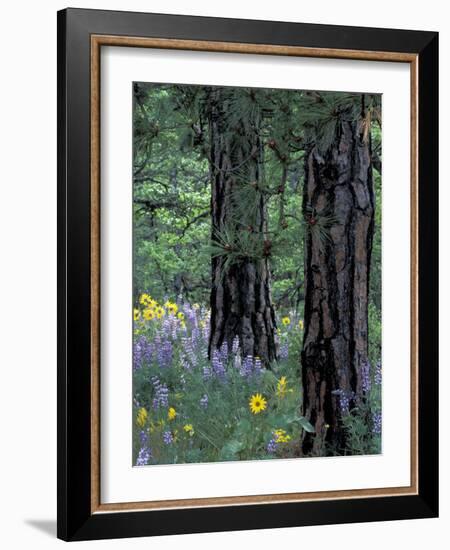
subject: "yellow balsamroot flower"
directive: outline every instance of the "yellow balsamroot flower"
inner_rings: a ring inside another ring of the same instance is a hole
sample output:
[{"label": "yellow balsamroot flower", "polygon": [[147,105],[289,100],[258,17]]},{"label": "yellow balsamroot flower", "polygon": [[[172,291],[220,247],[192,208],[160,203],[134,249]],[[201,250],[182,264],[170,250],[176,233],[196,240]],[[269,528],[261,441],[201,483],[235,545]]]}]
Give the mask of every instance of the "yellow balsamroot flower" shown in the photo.
[{"label": "yellow balsamroot flower", "polygon": [[277,384],[277,395],[283,399],[287,392],[287,378],[283,375],[279,380]]},{"label": "yellow balsamroot flower", "polygon": [[170,314],[174,315],[177,313],[178,309],[178,308],[177,304],[170,301],[168,301],[164,304]]},{"label": "yellow balsamroot flower", "polygon": [[147,420],[148,414],[146,409],[142,407],[138,410],[136,418],[136,423],[141,427],[143,427],[145,424]]},{"label": "yellow balsamroot flower", "polygon": [[304,329],[304,321],[300,319],[298,322],[298,325],[301,331],[302,330]]},{"label": "yellow balsamroot flower", "polygon": [[184,320],[183,319],[180,323],[181,328],[184,328],[182,329],[186,328],[186,324]]},{"label": "yellow balsamroot flower", "polygon": [[291,322],[290,318],[286,316],[282,318],[282,323],[284,326],[288,326]]},{"label": "yellow balsamroot flower", "polygon": [[192,424],[185,424],[183,428],[184,431],[190,435],[188,436],[193,436],[194,434],[194,430]]},{"label": "yellow balsamroot flower", "polygon": [[165,310],[160,306],[159,306],[155,309],[155,313],[158,319],[161,319],[165,314]]},{"label": "yellow balsamroot flower", "polygon": [[150,308],[146,308],[143,312],[143,315],[144,319],[149,320],[153,320],[155,317],[155,312],[154,310]]},{"label": "yellow balsamroot flower", "polygon": [[139,320],[140,316],[140,310],[136,308],[134,308],[133,313],[134,321],[135,321]]},{"label": "yellow balsamroot flower", "polygon": [[177,415],[175,408],[171,407],[168,410],[168,419],[170,420],[174,420]]},{"label": "yellow balsamroot flower", "polygon": [[275,439],[276,443],[286,443],[290,441],[291,440],[291,436],[287,434],[285,430],[281,429],[278,429],[273,432]]},{"label": "yellow balsamroot flower", "polygon": [[179,318],[177,319],[184,320],[184,316],[185,317],[183,312],[178,312],[177,317]]},{"label": "yellow balsamroot flower", "polygon": [[256,415],[263,411],[267,408],[267,403],[266,399],[260,394],[258,393],[253,395],[252,395],[249,401],[249,407],[252,413]]},{"label": "yellow balsamroot flower", "polygon": [[143,305],[148,305],[152,299],[150,295],[146,293],[143,293],[140,297],[139,302]]}]

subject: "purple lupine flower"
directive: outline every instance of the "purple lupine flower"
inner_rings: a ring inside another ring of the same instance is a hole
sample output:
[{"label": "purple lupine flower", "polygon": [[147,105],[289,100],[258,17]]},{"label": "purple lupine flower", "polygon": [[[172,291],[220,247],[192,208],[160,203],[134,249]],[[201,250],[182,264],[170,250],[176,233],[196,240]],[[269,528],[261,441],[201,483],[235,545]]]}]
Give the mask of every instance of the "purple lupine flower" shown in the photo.
[{"label": "purple lupine flower", "polygon": [[155,393],[152,404],[155,410],[161,407],[167,408],[169,404],[169,391],[166,385],[161,383],[158,377],[154,376],[151,380]]},{"label": "purple lupine flower", "polygon": [[253,374],[257,375],[261,373],[262,369],[262,363],[260,358],[258,357],[253,358],[252,356],[248,355],[240,362],[240,356],[237,356],[239,359],[235,359],[235,366],[240,365],[240,372],[241,376],[245,377],[249,377]]},{"label": "purple lupine flower", "polygon": [[285,342],[283,342],[280,347],[280,359],[287,359],[289,355],[289,345],[287,341]]},{"label": "purple lupine flower", "polygon": [[183,312],[185,316],[191,325],[196,329],[197,329],[198,322],[197,313],[197,309],[193,308],[189,304],[185,304],[183,307]]},{"label": "purple lupine flower", "polygon": [[136,462],[136,466],[143,466],[147,465],[152,456],[151,449],[147,446],[142,446],[139,452]]},{"label": "purple lupine flower", "polygon": [[381,411],[377,411],[372,413],[372,433],[375,434],[381,434],[382,428],[382,415]]},{"label": "purple lupine flower", "polygon": [[331,392],[338,397],[339,408],[342,416],[348,416],[350,408],[350,403],[354,396],[353,392],[346,391],[339,389]]},{"label": "purple lupine flower", "polygon": [[204,394],[200,400],[200,406],[204,409],[206,410],[208,406],[208,400],[209,402],[208,395],[206,394]]},{"label": "purple lupine flower", "polygon": [[370,363],[368,360],[364,360],[366,361],[363,361],[360,368],[361,380],[361,388],[364,393],[368,393],[370,391],[371,387],[370,367]]},{"label": "purple lupine flower", "polygon": [[136,466],[140,466],[147,465],[149,461],[152,456],[151,450],[149,446],[149,437],[147,431],[141,430],[139,435],[141,447],[136,461]]},{"label": "purple lupine flower", "polygon": [[221,346],[219,352],[220,358],[222,363],[225,365],[228,359],[228,345],[226,341],[224,341]]},{"label": "purple lupine flower", "polygon": [[172,343],[168,340],[164,340],[158,349],[158,360],[160,367],[165,368],[169,367],[172,362],[173,354]]},{"label": "purple lupine flower", "polygon": [[177,331],[180,330],[181,330],[180,320],[178,317],[174,317],[172,320],[172,337],[174,341],[177,337]]},{"label": "purple lupine flower", "polygon": [[203,305],[200,309],[200,317],[204,319],[205,318],[209,317],[209,311]]},{"label": "purple lupine flower", "polygon": [[278,446],[277,442],[275,438],[272,438],[268,443],[266,447],[267,452],[271,454],[275,453],[278,447]]},{"label": "purple lupine flower", "polygon": [[202,370],[202,374],[203,378],[205,381],[210,379],[212,376],[212,371],[210,367],[206,366],[204,366]]},{"label": "purple lupine flower", "polygon": [[382,368],[381,361],[378,361],[376,365],[374,377],[374,381],[376,385],[381,385],[382,381]]},{"label": "purple lupine flower", "polygon": [[163,323],[160,330],[160,335],[162,344],[163,344],[167,341],[171,334],[171,329],[170,320],[166,318],[163,322]]},{"label": "purple lupine flower", "polygon": [[194,349],[193,343],[191,339],[183,336],[182,340],[183,350],[185,354],[189,360],[190,365],[193,367],[197,366],[197,357],[195,352]]},{"label": "purple lupine flower", "polygon": [[141,368],[143,363],[142,350],[140,344],[138,340],[134,342],[133,347],[133,368],[136,370]]},{"label": "purple lupine flower", "polygon": [[253,357],[251,356],[246,356],[242,361],[240,372],[241,376],[246,377],[250,376],[252,374],[253,368]]},{"label": "purple lupine flower", "polygon": [[254,373],[258,375],[259,374],[261,373],[262,369],[262,363],[260,358],[259,357],[255,357],[254,366]]},{"label": "purple lupine flower", "polygon": [[156,348],[160,348],[158,347],[160,346],[162,341],[161,339],[161,335],[159,331],[157,331],[154,338],[154,344]]},{"label": "purple lupine flower", "polygon": [[163,338],[167,338],[171,334],[171,330],[172,326],[171,319],[172,318],[168,317],[164,319],[162,325],[162,334]]},{"label": "purple lupine flower", "polygon": [[142,446],[148,443],[148,432],[143,430],[141,430],[139,435],[140,439],[140,442]]},{"label": "purple lupine flower", "polygon": [[191,365],[187,358],[185,356],[181,355],[180,357],[180,361],[182,366],[185,370],[189,370],[191,369]]},{"label": "purple lupine flower", "polygon": [[153,347],[151,343],[143,336],[142,336],[136,340],[133,345],[133,365],[134,369],[140,369],[144,363],[150,363],[152,359]]},{"label": "purple lupine flower", "polygon": [[209,324],[210,323],[206,323],[204,327],[203,325],[202,331],[202,335],[203,339],[205,342],[209,342],[210,329]]},{"label": "purple lupine flower", "polygon": [[225,369],[220,351],[218,350],[214,350],[212,360],[212,367],[214,374],[216,374],[219,378],[223,378],[225,375]]},{"label": "purple lupine flower", "polygon": [[170,334],[173,340],[176,340],[177,336],[177,331],[179,327],[179,324],[177,318],[171,315],[167,319],[169,327]]},{"label": "purple lupine flower", "polygon": [[193,327],[191,333],[191,341],[193,348],[195,348],[200,339],[200,331],[197,327]]},{"label": "purple lupine flower", "polygon": [[145,343],[143,347],[143,357],[145,361],[149,363],[152,361],[154,352],[154,345],[151,343],[146,339],[145,338]]},{"label": "purple lupine flower", "polygon": [[163,434],[163,441],[165,445],[170,445],[172,442],[173,444],[173,436],[171,432],[169,431],[165,431]]},{"label": "purple lupine flower", "polygon": [[208,357],[208,347],[205,343],[205,345],[202,344],[201,348],[200,346],[200,357],[204,358],[202,359],[207,359]]}]

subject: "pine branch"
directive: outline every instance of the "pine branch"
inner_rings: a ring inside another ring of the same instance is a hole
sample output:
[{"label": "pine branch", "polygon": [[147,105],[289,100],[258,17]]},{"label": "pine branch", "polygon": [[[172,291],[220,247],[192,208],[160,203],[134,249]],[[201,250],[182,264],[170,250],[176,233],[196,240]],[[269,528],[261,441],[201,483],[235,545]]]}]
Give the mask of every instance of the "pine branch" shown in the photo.
[{"label": "pine branch", "polygon": [[210,211],[209,209],[205,211],[196,216],[187,222],[185,226],[182,230],[180,235],[179,240],[183,239],[186,233],[189,228],[200,220],[200,219],[205,218],[210,216]]}]

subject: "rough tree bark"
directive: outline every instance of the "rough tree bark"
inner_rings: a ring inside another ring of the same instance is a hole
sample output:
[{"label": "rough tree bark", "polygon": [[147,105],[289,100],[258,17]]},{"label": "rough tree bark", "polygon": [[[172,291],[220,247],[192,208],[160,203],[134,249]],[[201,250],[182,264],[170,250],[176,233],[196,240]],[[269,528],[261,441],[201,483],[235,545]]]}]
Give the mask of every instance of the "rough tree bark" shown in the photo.
[{"label": "rough tree bark", "polygon": [[267,234],[267,211],[263,193],[257,193],[257,203],[247,216],[236,203],[239,199],[238,186],[249,185],[257,187],[261,177],[263,148],[259,134],[259,121],[254,116],[242,117],[239,122],[230,129],[222,89],[211,90],[209,101],[209,113],[211,199],[212,241],[216,239],[217,233],[231,226],[237,231],[249,231],[262,239],[264,255],[258,260],[245,258],[224,271],[224,256],[212,257],[211,316],[209,354],[226,342],[230,350],[234,338],[238,336],[243,356],[257,356],[267,365],[277,357],[275,313],[271,295],[271,279],[269,260],[271,244]]},{"label": "rough tree bark", "polygon": [[[345,449],[346,435],[342,427],[342,413],[348,399],[351,406],[361,393],[361,367],[368,357],[368,300],[370,261],[374,226],[374,197],[373,193],[369,123],[362,112],[358,121],[339,120],[334,141],[325,155],[321,155],[316,145],[305,156],[305,181],[303,202],[304,214],[307,227],[305,269],[305,329],[302,356],[302,374],[304,393],[303,413],[315,427],[315,434],[305,434],[302,453],[315,456],[327,454],[328,444],[338,453]],[[325,235],[320,236],[320,226],[325,229]]]}]

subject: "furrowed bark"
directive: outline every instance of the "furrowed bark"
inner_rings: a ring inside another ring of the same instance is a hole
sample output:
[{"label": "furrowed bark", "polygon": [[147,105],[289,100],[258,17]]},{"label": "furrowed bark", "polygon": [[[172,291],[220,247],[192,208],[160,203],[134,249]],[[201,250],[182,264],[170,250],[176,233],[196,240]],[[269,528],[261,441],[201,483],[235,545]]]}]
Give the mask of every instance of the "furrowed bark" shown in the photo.
[{"label": "furrowed bark", "polygon": [[[374,224],[374,199],[372,177],[370,132],[367,127],[367,121],[362,114],[358,121],[338,121],[334,143],[325,155],[321,155],[316,145],[309,151],[305,159],[304,214],[307,227],[305,267],[305,329],[302,356],[302,377],[304,392],[304,414],[314,426],[315,434],[306,433],[303,440],[303,454],[317,456],[329,454],[333,448],[335,453],[345,453],[346,435],[342,427],[342,415],[348,399],[351,408],[361,394],[361,368],[368,357],[368,300],[370,261]],[[326,229],[320,237],[320,225]]]},{"label": "furrowed bark", "polygon": [[[217,233],[231,226],[237,231],[249,231],[262,238],[264,254],[261,259],[245,258],[225,269],[225,256],[212,257],[211,322],[209,354],[226,342],[230,350],[234,337],[238,337],[243,356],[259,357],[266,366],[277,357],[275,313],[271,293],[271,279],[269,260],[271,243],[267,235],[267,211],[263,194],[257,194],[257,201],[252,210],[252,216],[246,217],[236,203],[238,199],[237,187],[244,185],[258,186],[261,176],[263,148],[259,137],[257,120],[241,120],[231,132],[228,126],[221,88],[211,91],[209,114],[211,197],[212,241],[217,240]],[[242,181],[242,173],[246,174],[246,181]]]}]

